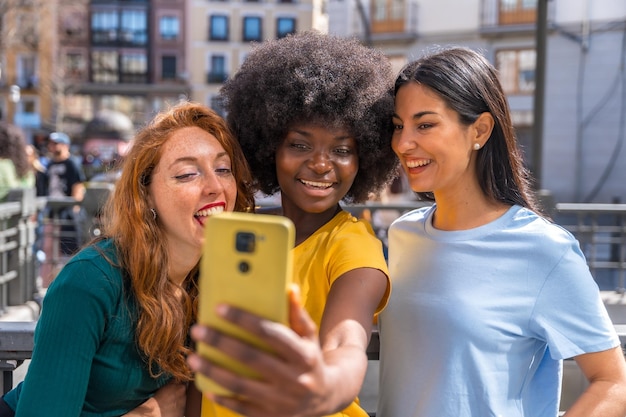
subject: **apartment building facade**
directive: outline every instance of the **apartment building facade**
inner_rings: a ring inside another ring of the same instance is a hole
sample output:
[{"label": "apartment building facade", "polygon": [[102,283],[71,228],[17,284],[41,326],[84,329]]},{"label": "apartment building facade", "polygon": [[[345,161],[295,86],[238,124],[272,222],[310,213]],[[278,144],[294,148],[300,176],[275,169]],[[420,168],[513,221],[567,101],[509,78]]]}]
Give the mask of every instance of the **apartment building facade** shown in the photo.
[{"label": "apartment building facade", "polygon": [[[626,2],[619,0],[547,0],[547,19],[545,81],[543,130],[539,141],[533,133],[536,68],[536,28],[538,0],[329,0],[329,32],[347,36],[356,36],[385,51],[397,69],[407,62],[434,48],[450,45],[463,45],[482,51],[498,70],[510,104],[518,138],[523,148],[527,165],[534,171],[540,172],[540,186],[551,193],[557,202],[626,202],[626,150],[624,144],[626,132]],[[532,165],[536,160],[542,165],[538,170]],[[363,24],[364,20],[370,24],[369,34]]]},{"label": "apartment building facade", "polygon": [[289,34],[314,28],[325,31],[327,24],[322,0],[189,0],[189,23],[187,27],[187,53],[192,95],[192,100],[205,104],[223,114],[223,110],[218,96],[220,87],[224,81],[235,73],[255,43],[283,37]]},{"label": "apartment building facade", "polygon": [[[0,8],[1,33],[0,50],[0,92],[0,107],[4,117],[31,133],[38,130],[63,130],[80,141],[83,127],[103,109],[116,111],[129,116],[137,127],[151,118],[155,111],[190,95],[186,74],[185,44],[186,0],[8,0]],[[19,96],[14,95],[15,87],[19,87]]]},{"label": "apartment building facade", "polygon": [[50,3],[40,0],[3,0],[0,4],[0,119],[7,120],[20,126],[29,134],[53,118],[53,106],[51,100],[40,99],[43,94],[50,94],[50,80],[47,74],[51,68],[54,51],[55,35],[43,37],[39,27],[47,27],[52,32],[54,27],[53,8]]}]

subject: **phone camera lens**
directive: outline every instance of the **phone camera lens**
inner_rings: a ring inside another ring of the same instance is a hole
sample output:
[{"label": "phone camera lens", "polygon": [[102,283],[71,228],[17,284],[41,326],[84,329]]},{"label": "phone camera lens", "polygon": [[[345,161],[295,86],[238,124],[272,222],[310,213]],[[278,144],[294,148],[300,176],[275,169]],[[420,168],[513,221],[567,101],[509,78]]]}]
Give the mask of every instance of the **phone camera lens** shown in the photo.
[{"label": "phone camera lens", "polygon": [[256,244],[255,234],[248,232],[238,232],[236,236],[236,250],[239,252],[250,253],[254,252]]},{"label": "phone camera lens", "polygon": [[241,261],[238,267],[240,272],[245,273],[247,273],[250,269],[250,267],[249,263],[245,261]]}]

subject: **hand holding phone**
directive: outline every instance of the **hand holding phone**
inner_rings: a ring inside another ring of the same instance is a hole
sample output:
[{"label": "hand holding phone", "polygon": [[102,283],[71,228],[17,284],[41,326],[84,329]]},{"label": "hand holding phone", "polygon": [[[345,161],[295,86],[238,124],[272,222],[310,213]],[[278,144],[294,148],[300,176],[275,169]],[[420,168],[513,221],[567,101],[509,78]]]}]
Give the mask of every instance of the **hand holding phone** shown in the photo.
[{"label": "hand holding phone", "polygon": [[[205,224],[205,240],[200,268],[198,322],[239,338],[263,350],[270,351],[269,347],[251,334],[217,316],[215,310],[217,305],[223,303],[239,307],[265,318],[288,325],[288,288],[292,281],[292,251],[295,240],[295,226],[284,216],[231,212],[210,216]],[[254,378],[258,375],[244,364],[231,358],[225,353],[203,343],[199,343],[197,349],[199,354],[227,369]],[[199,390],[205,392],[209,391],[219,395],[232,395],[230,392],[205,376],[198,374],[195,381]]]}]

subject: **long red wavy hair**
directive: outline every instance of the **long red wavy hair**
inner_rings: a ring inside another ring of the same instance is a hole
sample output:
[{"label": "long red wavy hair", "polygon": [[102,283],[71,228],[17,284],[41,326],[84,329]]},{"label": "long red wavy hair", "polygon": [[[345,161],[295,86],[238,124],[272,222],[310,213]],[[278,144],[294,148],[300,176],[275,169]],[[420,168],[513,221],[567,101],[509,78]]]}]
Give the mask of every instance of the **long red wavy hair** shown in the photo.
[{"label": "long red wavy hair", "polygon": [[249,211],[254,205],[254,200],[249,188],[251,178],[248,165],[237,141],[222,118],[211,109],[197,103],[183,102],[160,113],[147,125],[136,134],[129,152],[122,162],[122,172],[113,192],[104,207],[103,238],[110,238],[115,242],[120,267],[124,272],[130,294],[138,305],[136,332],[136,340],[140,349],[145,355],[151,373],[155,378],[163,373],[171,374],[176,380],[187,381],[192,377],[184,359],[189,352],[188,341],[188,330],[196,315],[198,265],[189,272],[181,287],[171,282],[167,275],[169,259],[165,244],[166,236],[151,213],[148,198],[148,189],[153,171],[161,157],[163,145],[177,129],[192,126],[199,127],[214,135],[230,156],[238,193],[234,211]]}]

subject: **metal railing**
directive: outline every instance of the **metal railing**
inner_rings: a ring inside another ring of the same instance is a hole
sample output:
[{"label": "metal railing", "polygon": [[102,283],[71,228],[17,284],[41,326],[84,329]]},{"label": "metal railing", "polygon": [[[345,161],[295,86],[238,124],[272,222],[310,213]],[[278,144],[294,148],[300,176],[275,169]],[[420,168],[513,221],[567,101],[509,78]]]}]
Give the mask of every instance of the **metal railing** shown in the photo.
[{"label": "metal railing", "polygon": [[[37,280],[41,278],[41,270],[45,268],[46,262],[58,269],[68,257],[55,251],[53,245],[43,262],[38,262],[33,254],[38,232],[46,236],[45,225],[60,226],[61,222],[53,216],[46,217],[41,214],[77,204],[72,200],[36,198],[29,191],[9,194],[12,201],[0,204],[0,316],[7,307],[33,300],[37,293]],[[625,317],[626,303],[623,299],[626,277],[626,204],[568,204],[556,204],[550,212],[555,222],[571,232],[579,241],[591,271],[601,290],[612,293],[611,308],[620,310],[620,314]],[[23,361],[31,357],[34,322],[4,322],[0,321],[0,369],[3,373],[4,391],[12,386],[12,373]],[[415,201],[398,204],[371,203],[360,205],[352,205],[345,207],[356,216],[370,221],[376,234],[386,247],[388,225],[403,213],[426,204]],[[106,185],[98,187],[88,187],[86,196],[81,205],[86,214],[86,222],[82,231],[83,241],[98,232],[97,216],[101,203],[112,188]],[[367,355],[372,361],[378,358],[378,334],[374,334]],[[54,239],[60,238],[60,232],[48,236]],[[617,327],[626,323],[616,322]]]},{"label": "metal railing", "polygon": [[602,290],[615,290],[623,295],[626,283],[626,204],[583,204],[561,203],[556,205],[555,222],[570,231],[578,240],[587,260],[591,273]]},{"label": "metal railing", "polygon": [[36,266],[33,252],[36,239],[37,215],[42,206],[42,202],[36,198],[34,190],[12,190],[8,195],[7,202],[0,204],[0,315],[5,313],[7,306],[23,304],[34,297],[36,271]]}]

